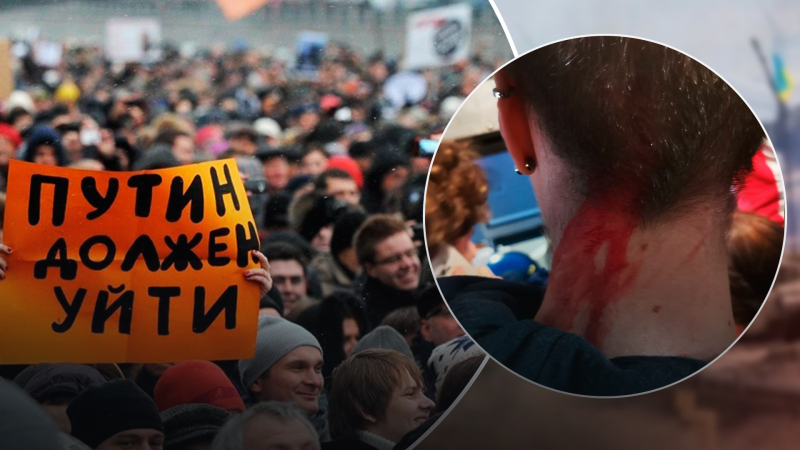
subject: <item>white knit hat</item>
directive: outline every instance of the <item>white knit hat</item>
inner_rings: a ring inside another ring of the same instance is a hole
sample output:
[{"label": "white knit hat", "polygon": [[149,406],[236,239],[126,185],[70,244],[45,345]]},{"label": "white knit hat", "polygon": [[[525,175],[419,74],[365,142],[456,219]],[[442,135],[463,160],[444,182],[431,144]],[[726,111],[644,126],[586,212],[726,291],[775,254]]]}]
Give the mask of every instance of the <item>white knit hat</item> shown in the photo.
[{"label": "white knit hat", "polygon": [[437,347],[433,351],[428,361],[428,365],[436,375],[436,390],[439,391],[446,375],[451,368],[460,362],[477,355],[484,355],[483,351],[471,340],[469,336],[464,335],[456,338]]}]

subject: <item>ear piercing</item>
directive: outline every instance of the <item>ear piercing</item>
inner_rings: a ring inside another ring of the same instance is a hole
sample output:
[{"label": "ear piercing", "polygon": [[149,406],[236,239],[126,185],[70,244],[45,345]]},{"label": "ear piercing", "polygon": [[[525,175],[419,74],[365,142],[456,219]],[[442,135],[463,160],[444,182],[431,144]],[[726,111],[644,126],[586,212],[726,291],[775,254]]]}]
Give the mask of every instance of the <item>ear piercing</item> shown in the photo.
[{"label": "ear piercing", "polygon": [[[535,170],[536,166],[536,162],[534,158],[530,157],[526,157],[524,163],[525,163],[525,167],[528,172],[531,173]],[[519,169],[515,168],[515,172],[520,175],[524,175],[523,174]]]},{"label": "ear piercing", "polygon": [[514,89],[515,88],[511,87],[506,91],[501,91],[496,88],[493,89],[493,96],[496,98],[501,99],[511,97],[514,93]]},{"label": "ear piercing", "polygon": [[[502,99],[512,97],[514,94],[514,87],[510,87],[505,91],[501,91],[496,88],[493,89],[493,96],[498,99]],[[530,173],[534,171],[536,167],[536,163],[535,159],[531,157],[527,157],[524,162],[526,170]],[[516,173],[520,175],[524,174],[520,170],[515,168]]]}]

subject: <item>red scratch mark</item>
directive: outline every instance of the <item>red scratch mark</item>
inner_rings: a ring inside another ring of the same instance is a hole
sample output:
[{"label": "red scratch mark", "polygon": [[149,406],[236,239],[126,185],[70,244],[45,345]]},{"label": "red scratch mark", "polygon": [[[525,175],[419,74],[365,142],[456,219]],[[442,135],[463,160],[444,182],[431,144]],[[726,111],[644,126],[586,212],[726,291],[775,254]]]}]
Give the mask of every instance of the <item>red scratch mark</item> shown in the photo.
[{"label": "red scratch mark", "polygon": [[685,261],[688,262],[692,262],[699,252],[699,251],[703,246],[705,243],[707,235],[704,235],[691,251],[689,253]]},{"label": "red scratch mark", "polygon": [[[609,331],[604,322],[608,308],[618,302],[624,293],[632,287],[638,275],[638,265],[631,265],[627,258],[629,240],[637,225],[636,214],[624,206],[632,203],[608,196],[602,196],[585,202],[564,230],[560,244],[555,250],[551,275],[548,289],[554,289],[560,298],[558,307],[542,318],[542,322],[566,331],[570,330],[581,307],[588,308],[588,323],[582,336],[598,348]],[[594,258],[605,243],[607,252],[601,271],[594,265]]]},{"label": "red scratch mark", "polygon": [[655,305],[652,309],[653,312],[655,313],[659,313],[660,309],[661,311],[661,306],[659,305]]},{"label": "red scratch mark", "polygon": [[704,245],[708,239],[710,233],[709,229],[704,231],[701,231],[702,235],[697,243],[688,254],[685,260],[684,259],[684,264],[693,261],[698,254],[700,250]]}]

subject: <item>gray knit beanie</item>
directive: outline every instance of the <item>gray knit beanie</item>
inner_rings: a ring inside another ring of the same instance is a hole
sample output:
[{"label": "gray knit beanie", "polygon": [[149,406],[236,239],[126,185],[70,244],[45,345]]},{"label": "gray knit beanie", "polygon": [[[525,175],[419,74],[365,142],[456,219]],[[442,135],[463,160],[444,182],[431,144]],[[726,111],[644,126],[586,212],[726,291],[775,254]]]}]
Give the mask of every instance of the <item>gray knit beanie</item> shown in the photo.
[{"label": "gray knit beanie", "polygon": [[274,364],[284,356],[296,348],[302,346],[312,346],[323,352],[318,341],[311,333],[301,326],[279,317],[269,316],[264,316],[259,319],[255,355],[252,359],[239,360],[239,371],[244,388],[248,390],[255,382],[261,376]]},{"label": "gray knit beanie", "polygon": [[0,447],[4,450],[53,449],[59,449],[59,431],[52,419],[44,410],[21,389],[12,383],[0,378]]},{"label": "gray knit beanie", "polygon": [[354,355],[364,350],[371,349],[381,349],[394,350],[404,354],[414,360],[414,355],[407,342],[403,336],[396,330],[389,326],[383,325],[376,328],[361,338],[352,350],[351,355]]},{"label": "gray knit beanie", "polygon": [[160,413],[164,426],[165,437],[164,448],[168,449],[178,447],[189,442],[202,440],[210,444],[225,422],[232,417],[231,413],[217,406],[199,403],[191,403],[174,406],[166,409]]}]

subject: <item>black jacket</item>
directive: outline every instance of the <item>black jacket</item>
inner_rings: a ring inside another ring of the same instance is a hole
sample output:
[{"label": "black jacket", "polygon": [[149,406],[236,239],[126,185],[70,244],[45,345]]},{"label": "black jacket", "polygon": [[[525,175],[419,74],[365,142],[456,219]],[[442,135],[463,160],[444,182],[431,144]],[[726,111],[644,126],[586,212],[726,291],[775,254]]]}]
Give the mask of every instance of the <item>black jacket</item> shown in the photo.
[{"label": "black jacket", "polygon": [[367,316],[371,329],[379,326],[382,320],[391,312],[399,308],[410,306],[416,306],[418,295],[418,291],[402,291],[385,285],[376,279],[369,277],[361,290],[361,297],[364,302]]},{"label": "black jacket", "polygon": [[663,387],[683,379],[705,366],[706,362],[690,358],[665,356],[628,356],[609,359],[582,337],[533,321],[543,298],[543,289],[522,284],[478,277],[445,277],[439,279],[439,285],[455,316],[470,336],[490,355],[504,366],[536,383],[561,391],[594,396],[618,396],[645,392]]},{"label": "black jacket", "polygon": [[323,450],[377,450],[377,448],[366,443],[358,439],[354,438],[347,438],[345,439],[340,439],[329,442],[322,443],[321,448]]}]

